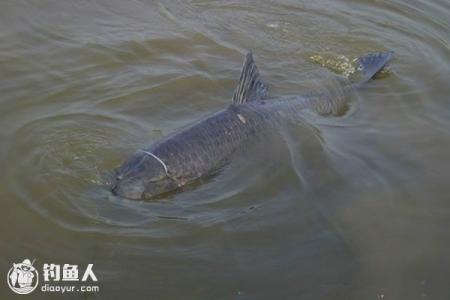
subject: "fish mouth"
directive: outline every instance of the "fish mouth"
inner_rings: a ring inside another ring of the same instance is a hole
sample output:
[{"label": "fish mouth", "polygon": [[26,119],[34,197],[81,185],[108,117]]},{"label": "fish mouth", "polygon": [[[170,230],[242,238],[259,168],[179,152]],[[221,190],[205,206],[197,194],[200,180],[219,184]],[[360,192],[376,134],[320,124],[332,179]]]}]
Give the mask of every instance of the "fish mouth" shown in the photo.
[{"label": "fish mouth", "polygon": [[142,199],[143,195],[143,189],[136,186],[124,179],[122,175],[116,170],[104,173],[102,177],[106,189],[108,190],[115,196],[132,200],[138,200]]},{"label": "fish mouth", "polygon": [[144,194],[142,190],[142,189],[134,187],[129,187],[123,185],[119,182],[112,186],[111,191],[113,195],[123,198],[133,200],[141,200],[144,198]]},{"label": "fish mouth", "polygon": [[118,191],[118,185],[114,185],[111,187],[111,191],[113,195],[117,196],[121,196]]},{"label": "fish mouth", "polygon": [[142,194],[144,193],[124,193],[115,187],[111,190],[113,195],[126,199],[133,200],[142,200],[144,195]]}]

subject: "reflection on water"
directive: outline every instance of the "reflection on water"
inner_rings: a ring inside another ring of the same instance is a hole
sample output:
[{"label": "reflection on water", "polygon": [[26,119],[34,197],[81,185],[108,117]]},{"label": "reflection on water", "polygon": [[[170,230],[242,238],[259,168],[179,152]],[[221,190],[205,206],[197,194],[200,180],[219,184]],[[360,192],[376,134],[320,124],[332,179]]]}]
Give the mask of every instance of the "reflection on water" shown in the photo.
[{"label": "reflection on water", "polygon": [[[3,171],[0,183],[1,213],[0,269],[7,271],[11,263],[35,256],[37,264],[49,261],[80,264],[95,263],[102,291],[96,296],[107,299],[132,295],[167,299],[243,299],[277,298],[300,299],[447,299],[450,295],[447,286],[450,263],[446,250],[450,245],[449,225],[450,111],[448,101],[449,57],[448,18],[449,4],[445,1],[276,1],[225,2],[215,1],[132,1],[47,1],[6,1],[0,13],[0,161]],[[307,112],[299,122],[287,124],[241,155],[214,177],[157,201],[129,201],[112,196],[105,187],[107,172],[120,164],[127,155],[229,104],[246,50],[253,50],[259,68],[273,96],[338,88],[335,75],[317,64],[325,65],[346,76],[351,67],[352,59],[368,52],[392,50],[397,54],[388,73],[350,96],[351,107],[343,117],[322,117]],[[1,299],[11,297],[11,291],[1,288]],[[49,295],[34,293],[36,299]],[[54,295],[63,298],[75,295]]]}]

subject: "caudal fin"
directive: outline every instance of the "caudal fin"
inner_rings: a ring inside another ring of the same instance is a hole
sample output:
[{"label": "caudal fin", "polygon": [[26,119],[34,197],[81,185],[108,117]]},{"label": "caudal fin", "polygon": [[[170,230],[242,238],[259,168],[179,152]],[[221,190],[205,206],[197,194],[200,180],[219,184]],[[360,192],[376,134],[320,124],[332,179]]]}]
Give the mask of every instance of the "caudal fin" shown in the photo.
[{"label": "caudal fin", "polygon": [[393,51],[388,51],[386,52],[372,53],[361,57],[357,59],[358,69],[361,73],[361,78],[357,79],[356,85],[360,85],[367,82],[372,78],[380,71],[381,71],[390,60],[393,56]]}]

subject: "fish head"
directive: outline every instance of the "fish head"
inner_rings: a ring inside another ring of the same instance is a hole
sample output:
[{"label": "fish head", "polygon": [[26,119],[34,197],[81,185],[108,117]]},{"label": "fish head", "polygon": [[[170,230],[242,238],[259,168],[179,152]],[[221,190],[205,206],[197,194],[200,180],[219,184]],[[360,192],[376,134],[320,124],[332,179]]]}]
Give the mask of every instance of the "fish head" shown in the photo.
[{"label": "fish head", "polygon": [[115,177],[112,187],[112,192],[116,195],[125,198],[134,200],[147,199],[175,189],[179,186],[176,183],[167,173],[163,165],[156,159],[144,153],[139,153],[134,155],[126,161],[118,168],[114,171]]}]

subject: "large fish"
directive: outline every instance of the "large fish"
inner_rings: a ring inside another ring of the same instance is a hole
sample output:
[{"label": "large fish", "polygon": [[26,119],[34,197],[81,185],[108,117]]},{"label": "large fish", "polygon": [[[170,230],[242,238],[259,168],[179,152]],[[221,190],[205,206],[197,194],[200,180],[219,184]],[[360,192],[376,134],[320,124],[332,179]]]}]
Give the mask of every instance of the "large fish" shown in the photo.
[{"label": "large fish", "polygon": [[[254,137],[263,134],[266,129],[291,112],[307,109],[315,111],[320,114],[337,114],[343,110],[345,106],[342,93],[334,94],[325,92],[306,96],[283,97],[269,100],[267,88],[261,79],[251,53],[246,55],[240,78],[231,103],[228,107],[197,123],[192,126],[162,140],[145,149],[139,150],[114,172],[115,178],[112,187],[112,192],[116,195],[130,199],[147,199],[174,190],[200,178],[214,173],[229,162],[232,154],[245,145]],[[343,89],[346,93],[368,81],[385,66],[392,56],[392,52],[383,52],[366,55],[356,60],[360,75],[359,81],[345,85]]]}]

